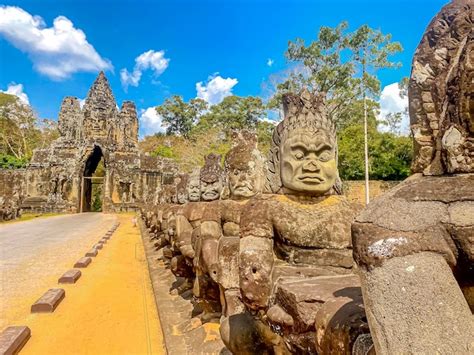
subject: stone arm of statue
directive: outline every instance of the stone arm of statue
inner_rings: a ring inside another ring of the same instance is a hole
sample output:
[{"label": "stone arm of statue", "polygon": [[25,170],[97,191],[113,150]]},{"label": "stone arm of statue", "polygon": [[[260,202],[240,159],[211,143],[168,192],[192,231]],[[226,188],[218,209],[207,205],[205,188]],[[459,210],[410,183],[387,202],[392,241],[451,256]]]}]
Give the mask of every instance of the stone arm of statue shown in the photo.
[{"label": "stone arm of statue", "polygon": [[474,229],[474,177],[460,175],[447,177],[429,177],[413,176],[371,203],[352,224],[352,234],[354,249],[354,260],[358,264],[367,315],[376,352],[384,354],[403,353],[471,353],[474,348],[474,323],[469,305],[469,291],[464,295],[461,288],[465,283],[464,275],[467,256],[460,238],[463,232],[472,237]]},{"label": "stone arm of statue", "polygon": [[256,198],[249,201],[241,213],[240,232],[239,273],[239,280],[243,301],[249,308],[257,310],[264,309],[268,306],[268,301],[271,294],[272,287],[273,251],[273,225],[269,206],[264,200],[260,200]]},{"label": "stone arm of statue", "polygon": [[184,215],[178,214],[176,217],[176,244],[182,254],[186,257],[193,259],[195,255],[192,245],[191,241],[192,237],[193,228],[191,224]]},{"label": "stone arm of statue", "polygon": [[219,240],[222,235],[222,226],[219,200],[207,204],[206,209],[203,214],[202,221],[200,227],[200,234],[202,242],[201,253],[201,269],[210,273],[217,272],[218,252]]}]

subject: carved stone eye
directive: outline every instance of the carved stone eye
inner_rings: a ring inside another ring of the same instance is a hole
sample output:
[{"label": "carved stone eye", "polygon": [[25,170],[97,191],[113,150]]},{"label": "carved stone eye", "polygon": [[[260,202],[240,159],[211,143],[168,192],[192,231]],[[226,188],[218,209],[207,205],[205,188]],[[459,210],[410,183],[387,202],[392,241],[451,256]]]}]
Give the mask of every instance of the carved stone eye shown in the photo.
[{"label": "carved stone eye", "polygon": [[327,151],[324,152],[319,155],[319,160],[325,162],[329,161],[331,158],[331,153]]},{"label": "carved stone eye", "polygon": [[303,152],[299,151],[298,150],[295,154],[295,158],[298,160],[301,160],[304,156]]}]

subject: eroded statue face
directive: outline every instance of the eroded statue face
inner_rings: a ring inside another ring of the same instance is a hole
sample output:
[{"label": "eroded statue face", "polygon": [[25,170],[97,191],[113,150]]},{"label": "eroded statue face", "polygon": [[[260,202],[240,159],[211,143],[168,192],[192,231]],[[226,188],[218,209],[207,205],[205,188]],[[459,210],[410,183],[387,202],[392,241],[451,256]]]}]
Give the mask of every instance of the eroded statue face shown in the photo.
[{"label": "eroded statue face", "polygon": [[337,168],[335,152],[335,147],[331,142],[329,138],[323,131],[314,133],[308,132],[302,129],[298,129],[291,132],[281,147],[281,178],[283,187],[290,192],[303,193],[311,195],[321,195],[329,191],[335,183],[337,176]]},{"label": "eroded statue face", "polygon": [[189,181],[188,188],[188,197],[190,202],[196,202],[200,200],[201,194],[200,187],[200,183],[199,179],[195,178],[197,179],[192,179]]},{"label": "eroded statue face", "polygon": [[181,193],[181,191],[177,193],[177,198],[178,204],[185,204],[187,201],[187,196],[186,192],[182,191]]},{"label": "eroded statue face", "polygon": [[233,199],[245,199],[249,198],[253,196],[258,193],[259,187],[258,181],[259,179],[258,172],[256,168],[254,162],[250,162],[247,169],[241,169],[235,168],[229,171],[228,175],[229,187],[231,195]]},{"label": "eroded statue face", "polygon": [[219,198],[222,190],[222,183],[221,179],[217,179],[217,180],[213,182],[209,182],[201,181],[201,194],[202,200],[207,201],[211,201],[215,200]]}]

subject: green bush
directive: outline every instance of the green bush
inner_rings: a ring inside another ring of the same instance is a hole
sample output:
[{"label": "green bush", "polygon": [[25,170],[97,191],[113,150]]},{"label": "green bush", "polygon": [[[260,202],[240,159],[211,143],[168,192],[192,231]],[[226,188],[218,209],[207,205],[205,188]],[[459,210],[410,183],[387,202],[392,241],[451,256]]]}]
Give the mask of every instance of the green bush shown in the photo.
[{"label": "green bush", "polygon": [[28,159],[27,158],[21,159],[19,159],[14,156],[8,154],[4,154],[0,153],[0,168],[5,169],[15,169],[22,168],[26,167],[28,163]]}]

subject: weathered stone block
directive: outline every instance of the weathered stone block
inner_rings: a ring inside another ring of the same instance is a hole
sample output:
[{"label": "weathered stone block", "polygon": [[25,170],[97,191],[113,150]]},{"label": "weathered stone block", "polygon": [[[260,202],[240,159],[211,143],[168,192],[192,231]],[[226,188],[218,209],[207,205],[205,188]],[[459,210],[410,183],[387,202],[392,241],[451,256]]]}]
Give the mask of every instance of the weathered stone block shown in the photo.
[{"label": "weathered stone block", "polygon": [[352,292],[350,296],[337,297],[325,303],[319,310],[316,315],[315,325],[316,331],[315,338],[316,348],[319,354],[350,354],[354,344],[359,335],[366,334],[370,334],[361,293],[359,288],[359,292]]},{"label": "weathered stone block", "polygon": [[17,354],[23,347],[29,339],[31,335],[31,331],[29,327],[25,326],[10,326],[3,330],[0,334],[0,354],[5,355],[10,355]]},{"label": "weathered stone block", "polygon": [[96,249],[92,249],[86,253],[85,256],[88,257],[96,257],[98,254],[98,250]]},{"label": "weathered stone block", "polygon": [[80,259],[74,264],[74,268],[85,268],[91,263],[92,259],[89,257],[84,257]]},{"label": "weathered stone block", "polygon": [[72,269],[66,272],[59,278],[58,283],[74,284],[81,276],[81,272],[80,270]]},{"label": "weathered stone block", "polygon": [[31,313],[49,313],[53,312],[65,296],[65,292],[64,289],[56,288],[58,289],[50,289],[39,299],[31,306]]},{"label": "weathered stone block", "polygon": [[294,323],[293,329],[298,333],[304,332],[314,328],[314,324],[317,313],[324,303],[336,297],[360,297],[361,294],[358,276],[354,275],[337,276],[310,278],[303,279],[299,278],[280,280],[276,287],[275,296],[275,304],[279,305],[289,314],[293,317]]}]

